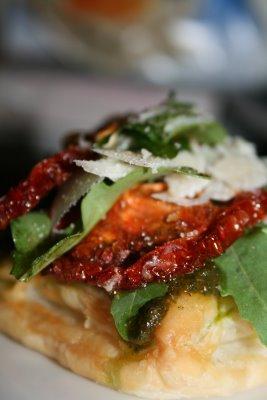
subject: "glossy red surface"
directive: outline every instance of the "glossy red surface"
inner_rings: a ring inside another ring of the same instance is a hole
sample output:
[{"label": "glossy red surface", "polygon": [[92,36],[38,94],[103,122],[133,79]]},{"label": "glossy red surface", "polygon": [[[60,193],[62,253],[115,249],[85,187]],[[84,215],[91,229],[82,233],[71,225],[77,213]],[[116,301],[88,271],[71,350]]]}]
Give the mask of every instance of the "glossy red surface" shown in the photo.
[{"label": "glossy red surface", "polygon": [[84,281],[102,287],[109,291],[125,289],[134,289],[148,282],[168,280],[174,276],[192,272],[196,269],[204,266],[207,260],[214,258],[220,255],[250,227],[262,220],[265,216],[267,211],[267,193],[263,191],[239,194],[230,204],[220,206],[209,203],[203,206],[193,207],[182,207],[169,203],[162,202],[151,198],[151,194],[160,188],[155,185],[143,185],[124,194],[108,214],[84,240],[70,252],[55,262],[48,271],[64,281]]},{"label": "glossy red surface", "polygon": [[[121,278],[119,282],[120,289],[126,289],[135,288],[145,283],[157,280],[167,280],[175,276],[192,272],[197,269],[203,267],[208,260],[218,257],[239,238],[243,235],[245,230],[253,226],[265,218],[267,210],[267,192],[263,191],[259,191],[254,193],[245,193],[241,194],[227,207],[216,216],[214,220],[206,231],[196,239],[189,240],[185,239],[177,239],[164,244],[141,258],[129,268],[120,272]],[[99,280],[98,284],[102,281]]]},{"label": "glossy red surface", "polygon": [[16,187],[10,189],[10,190],[5,196],[0,199],[0,231],[6,228],[12,219],[14,219],[26,213],[37,206],[40,201],[54,188],[59,186],[65,182],[70,176],[72,172],[76,167],[73,163],[73,159],[82,159],[88,157],[88,150],[81,149],[75,146],[70,146],[69,148],[61,152],[50,158],[44,160],[37,164],[31,171],[26,180],[20,182]]}]

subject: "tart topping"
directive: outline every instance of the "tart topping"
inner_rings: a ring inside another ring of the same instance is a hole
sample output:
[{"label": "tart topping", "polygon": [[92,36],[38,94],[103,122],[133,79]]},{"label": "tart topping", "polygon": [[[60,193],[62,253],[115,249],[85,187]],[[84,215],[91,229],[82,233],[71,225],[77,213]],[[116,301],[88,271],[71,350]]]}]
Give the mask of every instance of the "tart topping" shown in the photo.
[{"label": "tart topping", "polygon": [[5,196],[0,199],[0,230],[5,229],[12,220],[28,212],[32,209],[36,207],[39,203],[52,189],[61,185],[70,177],[75,168],[73,161],[78,158],[82,159],[87,158],[90,152],[86,149],[82,149],[73,146],[50,158],[43,160],[34,167],[26,180],[20,182],[16,187],[11,189]]},{"label": "tart topping", "polygon": [[[170,293],[174,281],[178,284],[190,278],[207,277],[205,268],[212,262],[227,278],[223,280],[216,272],[214,282],[218,277],[219,285],[215,287],[224,295],[230,294],[236,299],[241,315],[250,320],[258,331],[263,343],[267,343],[266,332],[266,265],[263,247],[267,246],[266,227],[257,228],[257,224],[266,219],[267,209],[267,167],[257,155],[254,146],[241,139],[228,137],[224,128],[210,117],[199,115],[191,105],[177,102],[172,97],[161,105],[137,115],[130,115],[89,137],[85,136],[62,152],[37,164],[27,178],[0,200],[0,229],[6,228],[11,220],[11,231],[15,245],[14,262],[11,273],[18,279],[25,282],[40,273],[48,273],[66,281],[86,282],[103,288],[114,296],[113,315],[119,332],[126,341],[131,333],[136,342],[145,342],[164,314],[163,297]],[[62,185],[48,210],[29,213],[51,190]],[[255,227],[261,231],[250,236],[247,231]],[[250,303],[257,304],[259,318]],[[140,319],[138,314],[139,309],[147,315]],[[122,290],[128,292],[124,296],[117,292]],[[254,264],[258,272],[253,274]],[[254,249],[258,257],[253,258]],[[156,301],[154,308],[150,301]],[[125,319],[121,318],[121,308]],[[139,325],[139,333],[134,330]],[[149,332],[144,332],[149,324]]]},{"label": "tart topping", "polygon": [[[218,257],[240,237],[244,234],[246,229],[252,227],[264,219],[267,211],[267,192],[263,191],[252,193],[245,193],[240,195],[228,206],[214,207],[207,205],[202,207],[180,208],[180,226],[186,226],[184,230],[175,225],[169,231],[162,219],[167,210],[161,207],[157,210],[153,204],[142,200],[136,203],[137,209],[131,207],[120,210],[121,205],[125,202],[124,197],[111,211],[106,219],[95,228],[88,237],[70,253],[55,262],[50,271],[52,273],[67,281],[80,281],[89,282],[111,291],[126,289],[134,289],[152,281],[167,281],[178,275],[183,275],[204,267],[208,260]],[[158,221],[159,225],[150,235],[153,247],[163,242],[165,243],[151,251],[141,234],[146,228],[149,235],[151,221]],[[159,234],[165,230],[167,235],[161,239]],[[189,225],[192,235],[185,234]],[[172,236],[176,236],[175,240],[167,240]],[[142,250],[147,253],[140,257]],[[135,254],[137,261],[133,262]],[[131,236],[131,231],[135,233]]]},{"label": "tart topping", "polygon": [[[104,220],[100,221],[84,240],[66,255],[56,261],[49,271],[64,280],[91,282],[97,284],[99,277],[111,268],[114,269],[114,284],[118,276],[114,267],[121,267],[125,269],[141,256],[164,243],[177,238],[195,238],[205,231],[216,216],[220,211],[220,207],[210,204],[204,206],[184,207],[154,199],[150,196],[163,190],[165,185],[161,183],[141,185],[123,194],[119,200],[109,212]],[[102,287],[112,290],[116,287],[111,287],[109,271],[106,281],[102,281]]]}]

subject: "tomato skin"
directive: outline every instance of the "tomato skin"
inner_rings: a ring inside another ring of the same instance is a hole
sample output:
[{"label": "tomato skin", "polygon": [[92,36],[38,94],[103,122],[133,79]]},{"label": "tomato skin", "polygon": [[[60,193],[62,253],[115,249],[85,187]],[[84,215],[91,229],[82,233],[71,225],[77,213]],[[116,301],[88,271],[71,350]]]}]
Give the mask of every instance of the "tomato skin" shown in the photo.
[{"label": "tomato skin", "polygon": [[231,204],[227,207],[216,217],[207,231],[202,234],[199,238],[193,240],[179,239],[168,242],[151,252],[147,254],[126,270],[122,272],[122,277],[120,284],[120,289],[132,289],[149,282],[157,280],[163,281],[168,280],[176,276],[192,272],[200,268],[204,267],[207,261],[219,256],[239,238],[244,234],[245,230],[252,227],[265,218],[267,210],[267,192],[263,191],[259,191],[251,193],[243,193],[236,197]]},{"label": "tomato skin", "polygon": [[[145,184],[140,186],[124,194],[108,214],[84,240],[69,253],[58,260],[50,268],[48,272],[65,281],[81,281],[102,287],[109,291],[134,289],[152,281],[167,281],[177,276],[192,272],[205,266],[207,261],[220,255],[233,243],[244,234],[245,230],[253,226],[264,219],[267,211],[267,192],[261,190],[253,192],[241,193],[231,202],[220,206],[209,203],[201,206],[189,207],[183,207],[150,198],[151,192],[144,193]],[[150,239],[146,244],[146,237]]]},{"label": "tomato skin", "polygon": [[27,179],[23,180],[15,187],[10,189],[6,195],[0,199],[0,230],[5,229],[12,220],[28,212],[32,209],[36,207],[39,203],[52,189],[61,185],[68,179],[76,167],[73,163],[73,160],[87,158],[89,154],[87,150],[78,148],[77,146],[70,146],[70,147],[52,157],[45,159],[37,164],[31,171]]}]

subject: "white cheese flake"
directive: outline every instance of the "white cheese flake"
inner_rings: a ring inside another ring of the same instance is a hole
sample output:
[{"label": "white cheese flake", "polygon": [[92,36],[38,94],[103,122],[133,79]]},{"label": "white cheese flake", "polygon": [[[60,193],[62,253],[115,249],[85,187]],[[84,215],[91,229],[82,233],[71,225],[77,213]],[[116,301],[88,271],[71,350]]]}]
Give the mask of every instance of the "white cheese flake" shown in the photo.
[{"label": "white cheese flake", "polygon": [[104,178],[105,177],[115,181],[125,176],[130,173],[134,169],[130,165],[116,160],[107,158],[103,158],[95,161],[91,160],[87,161],[88,160],[76,160],[74,161],[76,165],[82,167],[86,172],[94,174]]},{"label": "white cheese flake", "polygon": [[[191,176],[182,175],[177,177],[177,174],[171,174],[166,176],[165,181],[169,187],[168,194],[173,198],[177,197],[178,198],[188,198],[193,199],[196,195],[204,190],[209,184],[209,180],[197,177]],[[164,193],[159,193],[154,196],[158,198]]]},{"label": "white cheese flake", "polygon": [[195,142],[192,143],[192,152],[179,152],[179,159],[185,167],[189,165],[192,167],[211,176],[212,180],[206,180],[194,177],[190,177],[177,175],[166,176],[165,181],[168,186],[168,191],[154,195],[155,198],[187,206],[202,204],[210,200],[225,201],[231,200],[238,192],[257,189],[267,185],[267,164],[257,156],[255,146],[241,138],[229,138],[225,144],[217,146],[213,148],[205,145],[200,145]]},{"label": "white cheese flake", "polygon": [[131,165],[143,167],[150,168],[155,172],[157,172],[159,168],[163,167],[168,168],[190,167],[195,169],[200,172],[204,172],[206,167],[205,164],[205,160],[200,151],[199,154],[195,154],[189,151],[182,151],[178,153],[176,157],[171,159],[167,158],[155,157],[150,152],[143,148],[140,153],[135,153],[131,151],[121,151],[102,149],[97,149],[94,149],[94,151],[99,154],[115,160],[127,163]]},{"label": "white cheese flake", "polygon": [[107,149],[94,149],[95,152],[105,157],[96,161],[76,161],[76,165],[80,166],[86,171],[103,177],[107,177],[114,181],[128,174],[136,166],[151,168],[153,172],[157,172],[160,167],[170,168],[189,167],[194,169],[201,173],[205,173],[211,176],[210,180],[195,176],[190,176],[171,173],[164,178],[168,188],[165,192],[155,194],[154,197],[158,199],[183,205],[191,205],[202,204],[210,200],[227,201],[233,198],[238,192],[257,189],[267,185],[267,162],[257,156],[255,147],[252,143],[240,138],[228,138],[224,143],[213,147],[193,141],[190,143],[191,147],[190,151],[182,150],[172,159],[156,157],[146,149],[142,149],[138,154],[131,151],[123,151]]},{"label": "white cheese flake", "polygon": [[250,190],[258,188],[263,186],[267,184],[267,178],[266,169],[264,163],[254,155],[249,157],[245,155],[229,154],[224,157],[210,167],[210,171],[214,178],[227,184],[236,190]]}]

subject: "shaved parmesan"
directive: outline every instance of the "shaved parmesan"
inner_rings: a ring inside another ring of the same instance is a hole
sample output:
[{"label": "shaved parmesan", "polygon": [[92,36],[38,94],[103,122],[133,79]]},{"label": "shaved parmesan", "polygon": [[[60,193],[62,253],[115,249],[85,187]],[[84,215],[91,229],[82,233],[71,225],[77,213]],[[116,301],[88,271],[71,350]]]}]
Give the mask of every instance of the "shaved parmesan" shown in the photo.
[{"label": "shaved parmesan", "polygon": [[[171,174],[165,177],[165,181],[167,184],[169,189],[168,192],[169,196],[173,198],[185,198],[187,197],[192,199],[193,198],[207,187],[209,183],[209,180],[191,176],[180,176],[177,180],[177,174]],[[165,193],[159,193],[155,196],[158,198]]]},{"label": "shaved parmesan", "polygon": [[76,160],[74,161],[76,165],[81,167],[87,172],[104,178],[105,177],[115,181],[125,176],[131,172],[134,168],[125,163],[117,161],[113,159],[107,158],[103,158],[105,159],[95,160],[96,161],[90,160],[91,161],[83,160]]},{"label": "shaved parmesan", "polygon": [[[161,193],[159,193],[152,196],[163,201],[171,202],[183,206],[194,206],[204,204],[210,200],[221,201],[228,201],[232,199],[236,194],[234,190],[230,188],[226,185],[221,182],[217,181],[211,181],[202,191],[197,189],[197,185],[194,185],[195,191],[195,196],[193,196],[193,190],[191,187],[186,193],[186,188],[184,184],[184,193],[180,192],[174,193],[172,186],[172,182],[169,180],[168,187],[168,191]],[[177,186],[178,182],[174,185]]]},{"label": "shaved parmesan", "polygon": [[158,168],[163,167],[172,167],[173,165],[172,159],[161,159],[163,158],[153,156],[149,151],[143,151],[139,153],[135,153],[131,151],[121,151],[102,149],[95,149],[95,152],[102,155],[115,160],[122,161],[126,163],[131,165],[152,168],[153,172],[157,172]]},{"label": "shaved parmesan", "polygon": [[255,146],[241,138],[229,138],[223,143],[213,147],[193,141],[190,142],[191,151],[184,150],[179,152],[176,157],[170,159],[153,156],[148,150],[144,149],[137,153],[130,151],[122,151],[102,148],[93,150],[105,158],[95,161],[77,161],[76,164],[83,167],[85,171],[115,180],[119,179],[127,174],[136,166],[151,168],[154,173],[160,168],[172,168],[189,167],[194,169],[201,173],[207,174],[211,176],[210,180],[200,178],[202,177],[189,176],[185,176],[178,174],[169,174],[164,178],[168,188],[165,192],[153,195],[158,199],[184,205],[193,205],[202,204],[210,200],[227,201],[233,198],[238,192],[246,190],[253,190],[267,185],[267,164],[265,160],[262,160],[257,156]]},{"label": "shaved parmesan", "polygon": [[193,168],[200,172],[204,172],[205,168],[205,160],[201,154],[194,154],[188,151],[182,151],[174,158],[170,159],[166,158],[162,158],[153,156],[150,152],[144,149],[139,153],[135,153],[131,151],[121,151],[102,149],[94,149],[95,152],[109,158],[121,161],[127,163],[131,165],[144,167],[151,168],[153,172],[157,172],[159,168],[163,167],[170,168],[188,167]]},{"label": "shaved parmesan", "polygon": [[206,197],[206,201],[210,199],[220,201],[228,201],[234,197],[236,193],[236,191],[232,188],[227,185],[227,184],[217,180],[213,179],[209,184],[205,191],[203,198],[205,195]]},{"label": "shaved parmesan", "polygon": [[98,177],[87,173],[81,170],[80,170],[73,174],[71,178],[66,181],[61,187],[58,192],[52,204],[51,211],[51,216],[52,226],[55,227],[62,217],[70,210],[72,206],[76,205],[80,198],[84,196],[90,189],[92,185],[99,181]]},{"label": "shaved parmesan", "polygon": [[267,177],[266,168],[263,162],[259,159],[254,156],[249,157],[244,155],[229,154],[224,157],[214,164],[210,170],[215,179],[226,183],[237,191],[240,190],[250,190],[258,188],[263,186],[267,184]]},{"label": "shaved parmesan", "polygon": [[154,195],[158,199],[188,206],[202,204],[210,200],[225,201],[231,200],[238,192],[246,190],[253,190],[267,185],[267,164],[257,156],[254,145],[240,138],[230,138],[224,145],[220,145],[213,148],[195,143],[192,143],[192,152],[183,152],[179,153],[179,161],[183,161],[185,166],[189,162],[192,167],[193,159],[195,163],[194,168],[211,175],[212,179],[209,181],[197,178],[174,175],[164,177],[169,189],[165,192]]}]

